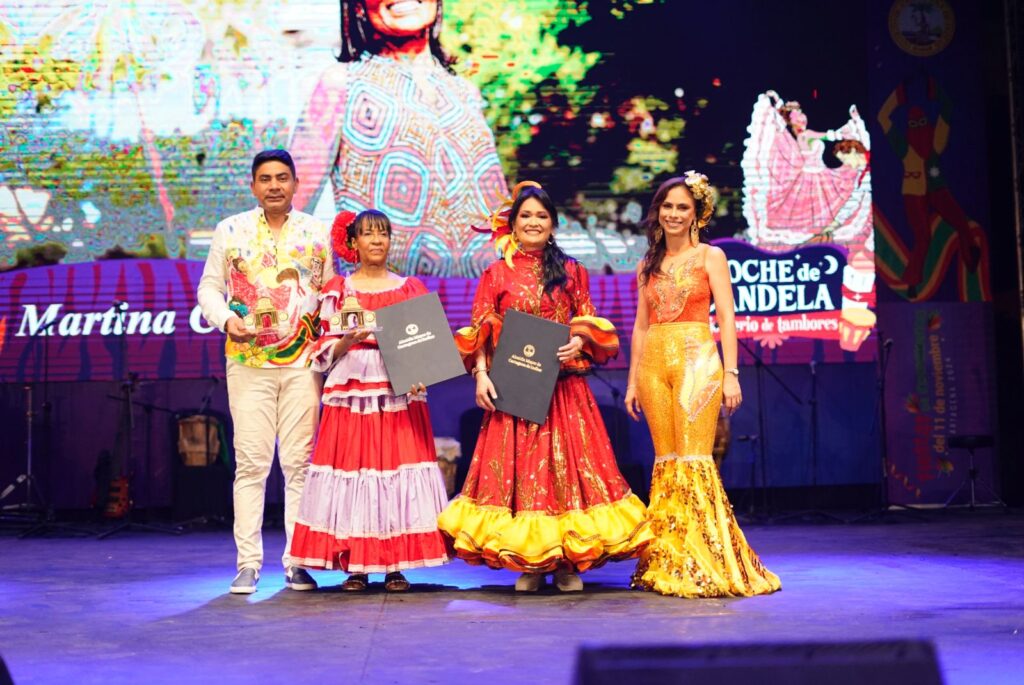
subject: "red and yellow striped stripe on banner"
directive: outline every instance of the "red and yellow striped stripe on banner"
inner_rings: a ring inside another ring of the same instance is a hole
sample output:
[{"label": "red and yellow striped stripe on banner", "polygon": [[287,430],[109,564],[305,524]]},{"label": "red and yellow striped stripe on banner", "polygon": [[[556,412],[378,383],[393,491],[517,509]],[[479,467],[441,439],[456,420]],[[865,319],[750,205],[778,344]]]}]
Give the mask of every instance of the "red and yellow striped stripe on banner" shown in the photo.
[{"label": "red and yellow striped stripe on banner", "polygon": [[[955,229],[940,217],[935,216],[930,227],[932,238],[925,260],[924,277],[913,296],[907,295],[908,285],[902,280],[909,258],[910,252],[882,211],[875,206],[874,218],[877,272],[891,289],[909,301],[919,302],[931,299],[945,280],[955,252],[959,251],[959,243]],[[972,239],[979,246],[980,258],[977,267],[972,271],[967,268],[962,258],[957,260],[957,281],[960,301],[989,301],[991,297],[989,282],[989,255],[987,237],[981,227],[972,227]]]}]

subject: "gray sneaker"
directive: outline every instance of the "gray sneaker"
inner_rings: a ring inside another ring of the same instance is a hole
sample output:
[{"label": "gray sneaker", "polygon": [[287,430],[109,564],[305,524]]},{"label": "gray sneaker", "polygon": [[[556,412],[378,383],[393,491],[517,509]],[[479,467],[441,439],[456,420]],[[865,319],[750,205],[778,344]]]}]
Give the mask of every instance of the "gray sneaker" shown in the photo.
[{"label": "gray sneaker", "polygon": [[286,569],[285,576],[285,585],[290,589],[297,591],[308,591],[317,589],[317,583],[305,569],[293,566]]},{"label": "gray sneaker", "polygon": [[238,573],[230,585],[229,592],[232,594],[251,594],[256,592],[259,575],[258,570],[253,568],[243,568]]}]

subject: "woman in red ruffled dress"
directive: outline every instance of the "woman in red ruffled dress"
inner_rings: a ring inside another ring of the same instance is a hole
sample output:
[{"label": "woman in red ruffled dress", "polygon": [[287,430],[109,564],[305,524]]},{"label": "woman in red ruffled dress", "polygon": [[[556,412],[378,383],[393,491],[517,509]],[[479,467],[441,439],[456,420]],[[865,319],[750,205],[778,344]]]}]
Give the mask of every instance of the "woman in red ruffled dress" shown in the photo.
[{"label": "woman in red ruffled dress", "polygon": [[[485,270],[475,295],[471,327],[459,330],[455,340],[476,382],[476,402],[487,412],[462,492],[439,517],[439,527],[450,537],[456,554],[469,563],[519,571],[516,591],[534,592],[543,584],[545,574],[552,573],[559,591],[581,591],[580,573],[610,560],[634,557],[653,538],[645,521],[645,508],[621,476],[597,405],[584,377],[591,363],[602,363],[618,354],[618,339],[610,322],[595,316],[585,268],[562,252],[553,239],[558,214],[546,192],[528,181],[515,187],[509,208],[501,208],[492,218],[492,228],[504,257]],[[492,401],[497,395],[487,373],[501,333],[503,316],[510,308],[571,326],[570,340],[557,351],[562,367],[546,422],[540,425],[496,410]]]},{"label": "woman in red ruffled dress", "polygon": [[346,297],[354,297],[362,309],[372,311],[428,292],[417,278],[399,276],[386,268],[392,228],[388,218],[378,211],[366,210],[352,220],[350,212],[340,213],[331,234],[336,254],[360,265],[349,277],[337,276],[321,289],[321,325],[325,332],[310,355],[313,367],[328,372],[322,394],[323,408],[317,441],[305,485],[290,555],[304,567],[343,570],[351,574],[341,587],[348,592],[366,590],[369,573],[385,573],[385,589],[401,592],[410,588],[402,570],[445,564],[448,560],[445,541],[437,526],[437,516],[448,501],[437,461],[429,415],[422,385],[405,394],[394,394],[374,337],[366,327],[347,327],[351,315],[340,316]]}]

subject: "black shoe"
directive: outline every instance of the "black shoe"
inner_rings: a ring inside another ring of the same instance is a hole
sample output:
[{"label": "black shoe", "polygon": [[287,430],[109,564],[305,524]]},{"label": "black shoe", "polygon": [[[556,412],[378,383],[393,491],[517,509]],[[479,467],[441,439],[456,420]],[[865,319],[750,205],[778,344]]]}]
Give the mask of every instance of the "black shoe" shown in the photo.
[{"label": "black shoe", "polygon": [[229,592],[232,594],[251,594],[256,592],[259,575],[258,569],[252,568],[243,568],[238,573],[230,585]]},{"label": "black shoe", "polygon": [[292,566],[287,569],[285,573],[285,584],[287,588],[297,591],[308,591],[317,589],[317,584],[307,571],[301,567]]}]

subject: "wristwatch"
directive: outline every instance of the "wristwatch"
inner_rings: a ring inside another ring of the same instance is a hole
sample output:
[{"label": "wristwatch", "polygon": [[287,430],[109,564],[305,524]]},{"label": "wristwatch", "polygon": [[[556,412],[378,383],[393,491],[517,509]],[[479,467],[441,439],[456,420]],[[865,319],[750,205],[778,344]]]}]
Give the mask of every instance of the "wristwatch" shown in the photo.
[{"label": "wristwatch", "polygon": [[725,369],[725,373],[729,373],[732,374],[737,377],[739,376],[739,369],[737,368],[728,368],[730,369]]}]

